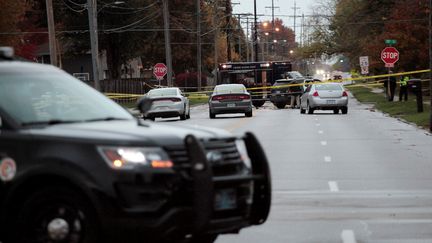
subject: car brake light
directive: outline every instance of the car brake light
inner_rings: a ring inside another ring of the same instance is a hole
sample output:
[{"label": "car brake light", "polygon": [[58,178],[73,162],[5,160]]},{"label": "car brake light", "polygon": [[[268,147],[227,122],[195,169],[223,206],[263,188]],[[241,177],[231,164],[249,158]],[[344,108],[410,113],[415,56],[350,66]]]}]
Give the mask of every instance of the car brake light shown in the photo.
[{"label": "car brake light", "polygon": [[213,99],[211,100],[214,100],[219,101],[223,99],[223,96],[215,96],[211,98]]},{"label": "car brake light", "polygon": [[182,100],[179,98],[162,98],[158,99],[155,99],[155,101],[170,101],[175,102],[179,102]]},{"label": "car brake light", "polygon": [[343,91],[342,97],[343,96],[347,97],[348,95],[346,91]]},{"label": "car brake light", "polygon": [[314,97],[318,97],[319,95],[317,91],[316,90],[313,94]]},{"label": "car brake light", "polygon": [[250,96],[248,95],[226,95],[222,96],[215,96],[211,99],[214,100],[218,101],[225,100],[241,100],[250,99]]}]

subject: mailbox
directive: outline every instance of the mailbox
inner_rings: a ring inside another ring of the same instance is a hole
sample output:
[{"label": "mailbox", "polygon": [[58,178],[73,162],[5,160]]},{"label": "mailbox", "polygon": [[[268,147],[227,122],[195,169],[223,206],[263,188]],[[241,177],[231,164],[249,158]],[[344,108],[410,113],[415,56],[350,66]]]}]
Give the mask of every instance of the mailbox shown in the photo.
[{"label": "mailbox", "polygon": [[408,88],[412,93],[417,94],[421,93],[421,88],[422,88],[421,84],[421,80],[419,79],[410,79],[408,82]]},{"label": "mailbox", "polygon": [[417,111],[419,112],[423,112],[423,106],[422,91],[422,87],[421,80],[419,79],[411,79],[409,80],[408,81],[408,89],[413,93],[416,95]]}]

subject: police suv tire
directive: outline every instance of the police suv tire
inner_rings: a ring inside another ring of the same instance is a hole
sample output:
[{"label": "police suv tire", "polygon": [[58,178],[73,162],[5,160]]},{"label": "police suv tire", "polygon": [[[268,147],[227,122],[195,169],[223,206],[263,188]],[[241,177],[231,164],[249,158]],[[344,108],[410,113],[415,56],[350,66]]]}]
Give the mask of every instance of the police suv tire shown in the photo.
[{"label": "police suv tire", "polygon": [[338,114],[339,113],[339,109],[334,109],[333,112],[334,114]]},{"label": "police suv tire", "polygon": [[180,120],[186,120],[187,119],[187,115],[186,114],[182,114],[181,116],[180,114]]},{"label": "police suv tire", "polygon": [[248,111],[250,112],[246,112],[245,115],[247,117],[252,117],[253,115],[252,111]]},{"label": "police suv tire", "polygon": [[342,107],[341,110],[342,110],[342,114],[347,114],[348,112],[348,107]]},{"label": "police suv tire", "polygon": [[[10,228],[6,229],[9,234],[5,242],[12,243],[58,242],[67,243],[86,243],[101,242],[99,235],[99,223],[94,209],[86,198],[75,191],[66,187],[54,186],[49,186],[36,191],[29,195],[18,208],[14,215],[12,215],[8,218]],[[68,224],[69,232],[64,239],[55,241],[50,238],[48,231],[48,225],[57,219]],[[46,239],[42,241],[39,239]]]}]

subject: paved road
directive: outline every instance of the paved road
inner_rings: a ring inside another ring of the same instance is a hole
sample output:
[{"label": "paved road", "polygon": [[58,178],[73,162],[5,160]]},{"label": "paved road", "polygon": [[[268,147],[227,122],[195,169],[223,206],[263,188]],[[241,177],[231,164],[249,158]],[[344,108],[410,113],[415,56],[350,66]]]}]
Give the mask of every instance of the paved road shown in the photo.
[{"label": "paved road", "polygon": [[[298,110],[285,109],[281,110],[274,109],[271,104],[254,112],[254,118],[246,118],[242,116],[228,115],[218,119],[209,120],[206,106],[193,107],[191,120],[177,122],[195,125],[203,125],[221,128],[237,133],[252,131],[256,133],[266,150],[271,164],[273,180],[273,204],[270,218],[264,225],[243,230],[239,235],[220,236],[216,243],[289,243],[294,242],[317,243],[354,242],[395,243],[432,242],[432,136],[423,130],[371,110],[369,106],[360,104],[351,99],[348,115],[337,115],[327,112],[317,112],[313,115],[301,115]],[[164,119],[156,122],[170,122]]]}]

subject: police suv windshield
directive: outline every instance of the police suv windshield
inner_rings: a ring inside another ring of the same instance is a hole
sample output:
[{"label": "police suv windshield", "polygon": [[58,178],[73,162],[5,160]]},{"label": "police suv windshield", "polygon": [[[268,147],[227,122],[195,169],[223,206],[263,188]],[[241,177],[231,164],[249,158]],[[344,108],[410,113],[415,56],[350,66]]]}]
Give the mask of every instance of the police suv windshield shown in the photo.
[{"label": "police suv windshield", "polygon": [[124,109],[108,98],[73,77],[62,72],[50,72],[32,73],[28,72],[24,73],[6,72],[0,70],[0,108],[10,115],[14,119],[19,123],[24,125],[28,124],[49,123],[77,122],[103,120],[124,119],[133,119],[133,117]]}]

